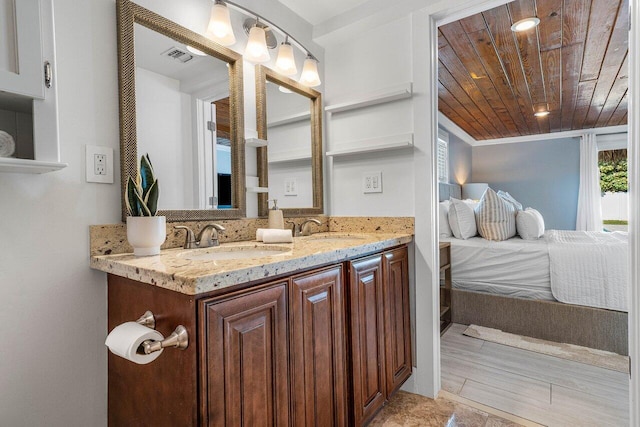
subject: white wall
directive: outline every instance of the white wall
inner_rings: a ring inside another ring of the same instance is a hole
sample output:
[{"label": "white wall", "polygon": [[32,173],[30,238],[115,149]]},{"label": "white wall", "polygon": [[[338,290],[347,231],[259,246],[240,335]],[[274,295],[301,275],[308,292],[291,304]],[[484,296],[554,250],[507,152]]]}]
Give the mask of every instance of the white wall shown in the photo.
[{"label": "white wall", "polygon": [[120,222],[120,193],[118,179],[114,185],[86,184],[84,167],[85,144],[111,146],[118,153],[118,123],[115,8],[113,0],[94,0],[90,2],[55,0],[57,59],[57,77],[60,117],[61,160],[70,164],[61,171],[40,175],[2,173],[0,177],[0,197],[2,209],[0,257],[0,335],[4,343],[0,348],[0,424],[10,426],[106,426],[106,351],[104,345],[106,330],[106,275],[89,269],[88,244],[88,227],[92,224]]},{"label": "white wall", "polygon": [[[329,105],[345,101],[412,81],[411,60],[411,31],[410,18],[408,16],[357,35],[348,40],[326,46],[325,63],[326,80],[325,103]],[[327,160],[329,211],[332,215],[361,216],[412,216],[414,212],[414,197],[413,154],[410,149],[392,152],[361,154]],[[327,130],[327,150],[333,150],[356,145],[366,146],[368,141],[376,138],[413,132],[412,100],[402,100],[387,104],[339,113],[326,114]],[[368,172],[382,172],[383,192],[364,194],[362,190],[362,174]]]}]

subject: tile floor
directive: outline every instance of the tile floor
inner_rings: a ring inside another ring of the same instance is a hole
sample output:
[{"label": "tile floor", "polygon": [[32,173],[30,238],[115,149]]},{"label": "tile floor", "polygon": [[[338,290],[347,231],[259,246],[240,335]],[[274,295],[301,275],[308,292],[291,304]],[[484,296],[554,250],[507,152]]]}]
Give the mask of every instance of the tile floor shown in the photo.
[{"label": "tile floor", "polygon": [[461,335],[467,326],[455,324],[442,336],[441,344],[442,389],[455,395],[548,426],[611,426],[620,427],[629,425],[628,386],[629,382],[627,374],[489,342]]}]

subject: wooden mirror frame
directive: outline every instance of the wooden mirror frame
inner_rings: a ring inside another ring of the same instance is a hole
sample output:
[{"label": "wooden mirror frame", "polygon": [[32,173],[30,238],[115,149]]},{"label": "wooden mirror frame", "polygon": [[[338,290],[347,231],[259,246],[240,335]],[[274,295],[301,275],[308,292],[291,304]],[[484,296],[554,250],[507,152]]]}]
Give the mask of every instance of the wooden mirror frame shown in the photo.
[{"label": "wooden mirror frame", "polygon": [[[284,217],[307,216],[324,214],[323,205],[323,183],[322,96],[320,92],[303,85],[264,66],[258,65],[255,70],[256,82],[256,107],[257,131],[259,139],[268,140],[267,129],[267,104],[266,85],[267,81],[277,84],[310,99],[311,138],[311,152],[313,207],[307,208],[282,208]],[[258,147],[257,152],[257,159],[259,187],[268,187],[268,160],[267,147]],[[259,193],[258,198],[258,211],[260,216],[266,216],[268,212],[268,193]]]},{"label": "wooden mirror frame", "polygon": [[242,218],[246,213],[245,156],[244,142],[243,71],[243,63],[241,55],[128,0],[117,0],[118,52],[118,66],[120,126],[121,194],[122,220],[126,221],[127,213],[124,195],[127,180],[129,176],[136,177],[138,167],[136,114],[134,25],[136,23],[179,42],[187,44],[229,64],[229,85],[231,150],[232,202],[232,209],[205,209],[159,210],[157,215],[165,215],[168,221],[187,221]]}]

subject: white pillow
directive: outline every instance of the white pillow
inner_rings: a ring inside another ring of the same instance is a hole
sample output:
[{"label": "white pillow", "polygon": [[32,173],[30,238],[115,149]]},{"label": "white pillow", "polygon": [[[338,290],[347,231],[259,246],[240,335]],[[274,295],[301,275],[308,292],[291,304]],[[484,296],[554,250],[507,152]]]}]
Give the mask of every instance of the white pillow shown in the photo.
[{"label": "white pillow", "polygon": [[512,196],[507,192],[501,190],[497,192],[497,193],[499,197],[513,205],[516,211],[520,211],[523,210],[523,205],[519,202]]},{"label": "white pillow", "polygon": [[485,192],[478,206],[475,211],[478,233],[484,238],[488,240],[500,241],[508,239],[516,235],[516,210],[512,203],[506,201],[497,195],[498,194],[489,187]]},{"label": "white pillow", "polygon": [[439,203],[439,236],[443,238],[447,238],[452,236],[452,231],[449,224],[448,216],[450,204],[450,201],[447,200]]},{"label": "white pillow", "polygon": [[454,236],[459,239],[467,239],[477,235],[477,231],[474,210],[466,203],[460,200],[451,198],[450,201],[448,217],[450,227]]},{"label": "white pillow", "polygon": [[544,235],[545,227],[542,215],[536,210],[528,207],[526,210],[517,212],[516,221],[517,231],[521,238],[525,240],[533,240],[538,239]]}]

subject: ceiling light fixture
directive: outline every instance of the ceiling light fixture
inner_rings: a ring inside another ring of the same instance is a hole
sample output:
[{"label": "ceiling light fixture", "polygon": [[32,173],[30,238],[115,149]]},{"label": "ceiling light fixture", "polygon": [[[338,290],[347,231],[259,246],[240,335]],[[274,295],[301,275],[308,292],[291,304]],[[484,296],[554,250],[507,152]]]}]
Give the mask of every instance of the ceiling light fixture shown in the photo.
[{"label": "ceiling light fixture", "polygon": [[537,17],[531,17],[520,20],[516,22],[510,27],[513,32],[521,32],[529,30],[539,25],[540,21]]},{"label": "ceiling light fixture", "polygon": [[276,61],[276,65],[277,71],[286,76],[291,76],[297,74],[297,68],[295,62],[294,54],[292,45],[288,41],[288,35],[286,35],[285,40],[280,46],[278,51],[278,55]]},{"label": "ceiling light fixture", "polygon": [[235,44],[236,40],[230,20],[230,14],[226,4],[219,0],[216,0],[211,9],[210,21],[207,27],[206,36],[218,43],[224,46],[230,46]]},{"label": "ceiling light fixture", "polygon": [[259,25],[259,18],[257,18],[254,26],[250,28],[249,39],[246,46],[244,56],[247,61],[255,63],[262,63],[270,60],[270,56],[267,45],[265,28]]},{"label": "ceiling light fixture", "polygon": [[545,117],[549,115],[551,113],[548,111],[537,111],[539,112],[535,112],[534,115],[536,117]]},{"label": "ceiling light fixture", "polygon": [[300,83],[309,87],[315,87],[320,85],[321,81],[319,75],[317,66],[318,62],[316,58],[312,55],[308,53],[303,65],[303,67],[300,79]]}]

